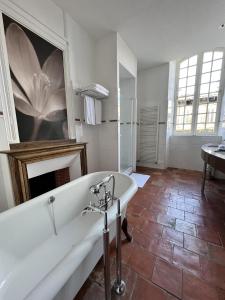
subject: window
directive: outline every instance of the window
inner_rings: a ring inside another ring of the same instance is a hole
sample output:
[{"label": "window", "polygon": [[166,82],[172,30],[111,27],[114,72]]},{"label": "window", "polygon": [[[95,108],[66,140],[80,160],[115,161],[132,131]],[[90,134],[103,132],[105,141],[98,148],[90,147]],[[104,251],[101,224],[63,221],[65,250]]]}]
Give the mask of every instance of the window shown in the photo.
[{"label": "window", "polygon": [[178,69],[177,90],[176,102],[175,125],[175,132],[179,134],[195,134],[200,135],[213,134],[217,134],[218,122],[219,118],[222,94],[221,91],[223,87],[224,65],[224,50],[205,52],[202,54],[193,56],[181,62]]}]

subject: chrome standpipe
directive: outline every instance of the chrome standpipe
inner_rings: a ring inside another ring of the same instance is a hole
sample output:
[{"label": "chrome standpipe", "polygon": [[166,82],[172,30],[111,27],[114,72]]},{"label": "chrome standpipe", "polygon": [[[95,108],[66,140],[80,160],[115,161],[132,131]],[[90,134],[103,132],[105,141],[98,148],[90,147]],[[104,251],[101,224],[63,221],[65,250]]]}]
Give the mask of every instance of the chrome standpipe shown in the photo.
[{"label": "chrome standpipe", "polygon": [[[111,291],[110,268],[110,238],[109,233],[110,233],[108,225],[108,210],[113,204],[115,199],[114,195],[115,191],[115,178],[113,174],[106,177],[100,182],[90,187],[89,190],[95,197],[95,201],[92,199],[90,199],[89,205],[83,210],[82,215],[95,212],[99,213],[104,214],[104,218],[103,241],[103,248],[104,254],[103,252],[104,266],[104,280],[105,296],[105,300],[111,300],[111,295],[112,289]],[[120,280],[116,281],[121,283],[121,262],[119,267],[118,276],[117,276]],[[117,231],[120,235],[121,219],[121,214],[120,216],[120,220],[118,220],[118,227]],[[121,250],[117,247],[120,252],[118,255],[118,262],[121,261]],[[112,186],[110,191],[108,184],[112,179]],[[118,205],[119,213],[120,215],[120,202]],[[121,237],[118,238],[118,242]]]},{"label": "chrome standpipe", "polygon": [[111,288],[110,271],[110,254],[109,243],[110,245],[109,236],[109,231],[107,217],[107,210],[105,213],[104,220],[103,239],[104,257],[104,278],[105,296],[105,300],[111,300]]},{"label": "chrome standpipe", "polygon": [[117,199],[117,209],[116,228],[116,279],[113,286],[113,291],[118,295],[123,295],[125,291],[126,287],[126,285],[124,281],[122,279],[122,268],[121,257],[122,259],[121,252],[121,222],[122,218],[120,208],[120,199]]}]

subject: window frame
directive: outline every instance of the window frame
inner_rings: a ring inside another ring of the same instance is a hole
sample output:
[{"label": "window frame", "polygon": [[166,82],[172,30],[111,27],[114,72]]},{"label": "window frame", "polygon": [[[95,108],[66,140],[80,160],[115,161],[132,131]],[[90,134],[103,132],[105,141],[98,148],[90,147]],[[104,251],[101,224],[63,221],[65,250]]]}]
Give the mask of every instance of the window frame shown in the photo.
[{"label": "window frame", "polygon": [[[220,122],[222,122],[221,118],[221,114],[222,102],[225,90],[225,47],[219,47],[221,48],[216,48],[212,50],[207,50],[198,54],[190,55],[192,56],[177,61],[176,68],[175,84],[174,103],[173,129],[173,135],[176,136],[218,136],[219,126]],[[214,52],[219,51],[223,52],[223,60],[221,70],[221,75],[219,91],[218,96],[218,102],[217,100],[218,105],[216,113],[215,128],[213,133],[208,132],[200,133],[197,132],[197,122],[198,110],[200,95],[201,80],[203,63],[203,59],[204,53],[209,52]],[[176,131],[176,127],[177,107],[178,107],[177,103],[179,88],[179,80],[180,64],[184,61],[196,55],[197,57],[197,63],[195,83],[195,88],[193,104],[193,108],[191,128],[191,132],[180,131]]]}]

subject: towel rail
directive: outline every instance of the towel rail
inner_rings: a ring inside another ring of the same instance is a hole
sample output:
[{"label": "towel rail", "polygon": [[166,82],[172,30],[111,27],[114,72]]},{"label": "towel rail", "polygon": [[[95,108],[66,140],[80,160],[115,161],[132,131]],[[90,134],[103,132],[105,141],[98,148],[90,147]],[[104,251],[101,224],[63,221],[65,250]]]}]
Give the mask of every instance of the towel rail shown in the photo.
[{"label": "towel rail", "polygon": [[100,92],[100,91],[89,89],[76,89],[75,92],[75,94],[83,97],[85,96],[89,96],[99,100],[107,98],[109,95],[109,94],[107,95],[103,93]]}]

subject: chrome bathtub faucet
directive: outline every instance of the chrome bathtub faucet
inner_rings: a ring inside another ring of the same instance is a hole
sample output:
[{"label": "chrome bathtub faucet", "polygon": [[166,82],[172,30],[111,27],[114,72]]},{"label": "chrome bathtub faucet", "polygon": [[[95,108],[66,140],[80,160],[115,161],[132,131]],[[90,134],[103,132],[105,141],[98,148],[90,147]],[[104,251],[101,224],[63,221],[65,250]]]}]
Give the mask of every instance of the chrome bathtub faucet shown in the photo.
[{"label": "chrome bathtub faucet", "polygon": [[[96,212],[104,214],[104,218],[103,239],[103,247],[104,269],[104,280],[105,296],[105,300],[111,300],[111,291],[110,268],[110,232],[108,224],[108,210],[113,204],[114,199],[115,183],[115,178],[113,174],[111,174],[103,179],[102,181],[90,187],[89,190],[92,194],[96,196],[97,200],[97,204],[90,200],[89,206],[83,210],[82,215],[87,213],[91,213]],[[111,191],[107,190],[107,186],[112,179],[113,185]],[[101,193],[102,189],[104,191],[103,196]]]},{"label": "chrome bathtub faucet", "polygon": [[[103,179],[102,181],[94,185],[89,188],[90,192],[97,197],[97,205],[90,200],[90,205],[83,210],[82,215],[92,212],[99,212],[104,214],[103,244],[104,256],[104,276],[105,296],[105,300],[111,300],[111,292],[113,292],[119,295],[123,295],[125,291],[126,287],[125,283],[122,279],[122,274],[121,251],[121,224],[122,218],[120,206],[120,199],[115,197],[115,178],[113,174],[111,174]],[[108,216],[108,209],[113,205],[115,200],[117,201],[116,229],[116,278],[113,286],[111,290],[110,269],[110,253],[109,249],[110,243],[109,235]],[[111,180],[114,181],[112,185],[111,190],[107,190],[108,185]],[[102,188],[104,191],[103,196],[101,193]]]}]

